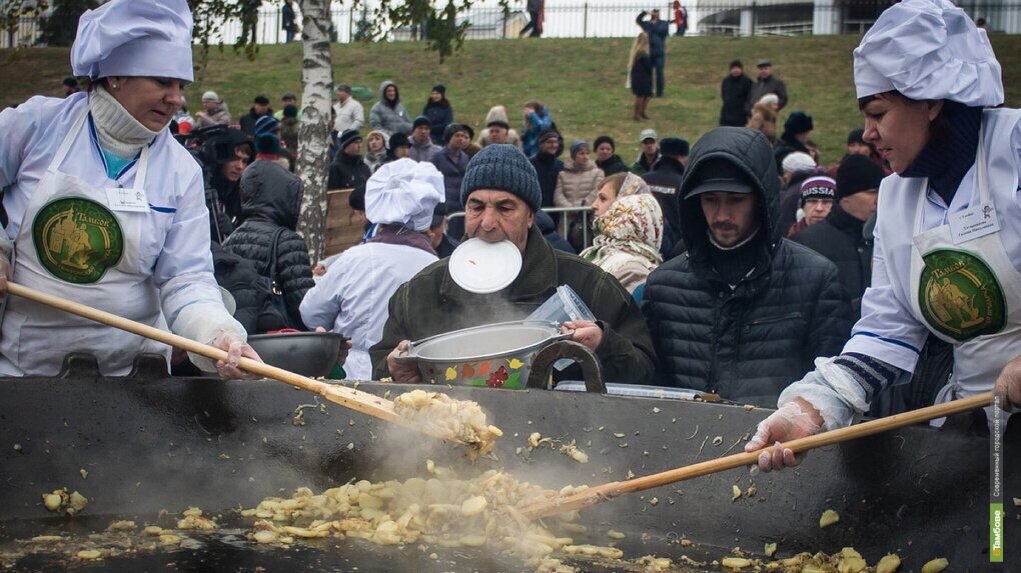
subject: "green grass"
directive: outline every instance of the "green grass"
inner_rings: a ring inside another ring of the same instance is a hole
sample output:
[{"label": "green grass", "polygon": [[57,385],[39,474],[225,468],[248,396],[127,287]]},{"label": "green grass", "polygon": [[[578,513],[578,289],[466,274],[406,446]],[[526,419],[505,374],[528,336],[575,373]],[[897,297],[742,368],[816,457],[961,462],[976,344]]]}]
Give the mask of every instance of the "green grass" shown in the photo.
[{"label": "green grass", "polygon": [[[439,64],[437,55],[414,43],[333,45],[335,81],[367,86],[375,92],[381,80],[394,79],[400,85],[402,98],[412,116],[418,114],[433,84],[444,83],[458,119],[479,128],[490,105],[505,104],[514,124],[518,122],[522,103],[534,98],[548,105],[567,140],[610,134],[618,143],[618,152],[628,162],[637,154],[636,137],[641,128],[652,127],[662,136],[679,135],[692,142],[716,125],[719,108],[719,84],[731,59],[740,58],[749,66],[762,57],[773,60],[775,73],[786,81],[791,100],[785,111],[802,110],[814,116],[816,129],[812,137],[821,147],[824,161],[833,162],[842,154],[845,133],[862,122],[854,99],[851,52],[859,40],[857,36],[790,37],[786,38],[671,38],[668,45],[666,98],[652,100],[649,109],[650,121],[639,123],[630,119],[631,95],[624,85],[630,39],[563,39],[468,41],[461,52]],[[254,62],[227,49],[222,54],[213,48],[204,77],[188,90],[188,99],[195,108],[202,92],[211,88],[225,98],[236,117],[247,110],[254,95],[265,94],[275,103],[284,91],[300,91],[301,45],[263,46]],[[35,94],[57,95],[61,79],[69,73],[67,49],[0,50],[0,75],[5,78],[0,91],[0,105],[13,105]],[[995,36],[992,41],[1002,64],[1009,106],[1021,107],[1021,36]],[[364,102],[367,113],[372,101]]]}]

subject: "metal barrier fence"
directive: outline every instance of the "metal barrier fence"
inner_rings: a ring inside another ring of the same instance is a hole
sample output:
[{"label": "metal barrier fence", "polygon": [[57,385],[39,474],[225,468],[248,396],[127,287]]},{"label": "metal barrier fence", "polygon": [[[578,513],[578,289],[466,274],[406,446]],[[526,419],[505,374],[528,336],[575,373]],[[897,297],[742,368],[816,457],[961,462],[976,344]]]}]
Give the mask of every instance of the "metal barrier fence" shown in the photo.
[{"label": "metal barrier fence", "polygon": [[[593,214],[593,210],[592,206],[579,206],[577,207],[543,207],[542,211],[552,215],[561,214],[571,214],[569,213],[581,214],[582,238],[584,248],[592,245],[591,241],[593,237],[590,236],[591,227],[590,220]],[[566,239],[569,234],[569,221],[570,217],[562,216],[558,224],[558,232]],[[462,211],[448,214],[448,219],[452,219],[463,218],[466,214]]]},{"label": "metal barrier fence", "polygon": [[[893,0],[701,0],[683,2],[687,14],[685,35],[724,35],[735,36],[863,33]],[[598,1],[547,1],[543,17],[542,36],[559,38],[632,37],[639,31],[634,20],[642,10],[649,8],[649,3],[638,0],[625,0],[611,4]],[[531,19],[522,1],[506,12],[494,2],[482,0],[458,18],[458,23],[469,21],[467,39],[516,39]],[[1021,33],[1021,0],[985,0],[981,2],[958,2],[975,20],[982,19],[988,31],[1012,34]],[[331,12],[334,42],[347,43],[361,39],[367,22],[372,20],[377,3],[367,0],[362,6],[353,10],[336,1]],[[258,44],[276,44],[285,42],[286,35],[282,28],[281,2],[264,2],[253,31]],[[36,19],[25,17],[10,29],[0,32],[0,47],[38,45],[40,36]],[[429,32],[424,25],[385,28],[385,41],[403,41],[420,39]],[[212,41],[232,44],[242,32],[242,22],[234,20],[224,23]],[[651,4],[660,8],[662,19],[670,23],[670,34],[677,34],[672,3],[659,0]],[[64,22],[64,26],[75,27],[78,22]]]}]

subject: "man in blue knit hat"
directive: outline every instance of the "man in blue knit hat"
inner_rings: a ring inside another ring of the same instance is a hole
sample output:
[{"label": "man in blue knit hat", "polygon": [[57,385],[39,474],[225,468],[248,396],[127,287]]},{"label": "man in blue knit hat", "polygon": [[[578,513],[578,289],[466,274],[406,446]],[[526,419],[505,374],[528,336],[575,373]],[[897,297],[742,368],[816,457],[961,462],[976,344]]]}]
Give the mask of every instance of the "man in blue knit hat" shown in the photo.
[{"label": "man in blue knit hat", "polygon": [[465,210],[466,236],[492,243],[508,240],[522,252],[522,265],[519,274],[509,286],[490,295],[467,292],[455,283],[448,270],[449,259],[442,259],[426,268],[398,289],[389,302],[389,314],[381,341],[370,349],[375,378],[391,377],[398,382],[421,381],[417,366],[396,361],[396,357],[408,349],[408,341],[469,327],[525,318],[550,297],[559,285],[569,285],[593,312],[597,320],[568,322],[565,326],[575,331],[571,338],[592,350],[600,361],[606,381],[644,383],[654,372],[655,358],[652,342],[641,314],[633,299],[614,277],[579,257],[555,250],[546,242],[534,221],[535,212],[540,209],[542,197],[535,169],[521,151],[512,145],[491,144],[475,155],[468,164],[461,187],[461,200]]}]

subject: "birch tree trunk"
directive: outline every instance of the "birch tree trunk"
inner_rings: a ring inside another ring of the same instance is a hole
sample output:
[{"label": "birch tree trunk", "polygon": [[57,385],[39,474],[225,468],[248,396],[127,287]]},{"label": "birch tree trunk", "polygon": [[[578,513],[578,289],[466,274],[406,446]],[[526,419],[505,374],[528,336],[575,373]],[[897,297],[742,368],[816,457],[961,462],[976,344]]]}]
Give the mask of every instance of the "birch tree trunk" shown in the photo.
[{"label": "birch tree trunk", "polygon": [[324,257],[326,244],[327,186],[328,173],[329,123],[331,114],[332,74],[331,51],[329,32],[330,14],[330,0],[299,0],[298,4],[302,15],[303,56],[302,75],[302,104],[297,163],[297,174],[303,181],[304,187],[299,224],[299,233],[305,238],[313,265]]}]

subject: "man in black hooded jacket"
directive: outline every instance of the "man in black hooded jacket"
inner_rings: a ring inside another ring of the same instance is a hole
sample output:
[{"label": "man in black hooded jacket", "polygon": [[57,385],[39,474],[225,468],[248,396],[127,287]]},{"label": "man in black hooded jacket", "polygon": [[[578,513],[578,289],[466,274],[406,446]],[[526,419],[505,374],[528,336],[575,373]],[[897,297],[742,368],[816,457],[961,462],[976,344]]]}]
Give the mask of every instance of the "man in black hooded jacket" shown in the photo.
[{"label": "man in black hooded jacket", "polygon": [[747,128],[723,127],[710,131],[694,145],[680,192],[683,199],[680,206],[681,234],[689,250],[667,261],[648,276],[642,305],[661,365],[657,377],[660,384],[719,394],[724,399],[772,408],[783,388],[812,369],[815,357],[838,355],[850,331],[850,310],[835,266],[819,254],[787,240],[775,225],[779,184],[770,145],[762,133]]},{"label": "man in black hooded jacket", "polygon": [[252,261],[260,275],[272,279],[270,266],[274,255],[273,244],[276,239],[275,253],[278,285],[281,290],[287,311],[288,327],[303,329],[300,317],[299,306],[306,292],[314,286],[307,246],[304,239],[296,232],[303,190],[302,180],[270,159],[258,159],[245,170],[240,183],[242,206],[245,222],[234,231],[223,244],[226,251]]}]

